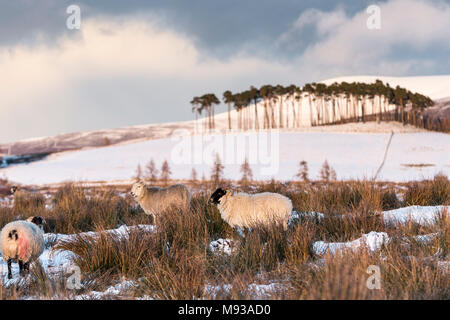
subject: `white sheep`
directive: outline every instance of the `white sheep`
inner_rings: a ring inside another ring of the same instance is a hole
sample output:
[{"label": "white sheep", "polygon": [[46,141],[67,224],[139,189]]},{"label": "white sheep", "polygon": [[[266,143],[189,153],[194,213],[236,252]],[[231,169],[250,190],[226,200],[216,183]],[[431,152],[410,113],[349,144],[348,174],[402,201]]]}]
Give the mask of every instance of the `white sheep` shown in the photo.
[{"label": "white sheep", "polygon": [[166,188],[152,187],[146,186],[143,181],[139,181],[132,186],[131,193],[147,215],[152,215],[155,219],[165,210],[171,207],[186,209],[188,209],[191,201],[191,194],[187,187],[181,184],[172,185]]},{"label": "white sheep", "polygon": [[37,206],[43,206],[45,205],[45,201],[44,197],[40,194],[36,192],[31,192],[19,187],[14,185],[10,189],[10,191],[14,198],[14,202],[19,201],[19,199],[25,200],[24,199],[31,201],[29,200],[31,200],[34,205]]},{"label": "white sheep", "polygon": [[28,196],[32,195],[32,193],[24,189],[20,188],[17,186],[13,185],[10,189],[11,194],[15,197],[18,196]]},{"label": "white sheep", "polygon": [[0,237],[0,242],[3,259],[7,262],[8,268],[8,278],[12,279],[11,266],[11,262],[18,262],[19,265],[20,275],[24,275],[29,272],[29,264],[38,258],[42,253],[44,249],[44,242],[42,226],[46,221],[41,217],[31,217],[26,220],[19,220],[8,223],[2,229]]},{"label": "white sheep", "polygon": [[287,223],[292,211],[292,203],[290,199],[280,194],[267,192],[256,194],[238,193],[228,190],[226,191],[219,187],[210,197],[210,202],[217,205],[223,220],[227,222],[230,226],[240,228],[251,228],[259,225],[266,226],[273,224],[281,224],[286,231]]}]

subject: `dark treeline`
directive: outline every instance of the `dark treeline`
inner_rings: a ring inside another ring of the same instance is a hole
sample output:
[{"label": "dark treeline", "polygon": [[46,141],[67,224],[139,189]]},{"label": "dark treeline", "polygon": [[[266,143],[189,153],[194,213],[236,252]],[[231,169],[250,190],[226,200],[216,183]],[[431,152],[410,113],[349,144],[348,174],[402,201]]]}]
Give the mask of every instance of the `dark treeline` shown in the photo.
[{"label": "dark treeline", "polygon": [[[300,88],[293,84],[288,86],[276,85],[264,85],[258,89],[252,86],[247,90],[235,93],[228,90],[223,93],[222,100],[228,107],[228,129],[249,130],[254,130],[276,128],[296,128],[302,126],[314,126],[345,123],[349,122],[382,121],[396,121],[428,129],[442,131],[449,131],[448,125],[436,125],[423,116],[423,111],[433,105],[433,101],[428,97],[418,93],[414,93],[399,86],[393,87],[377,79],[375,83],[344,82],[327,85],[323,83],[309,83]],[[197,119],[205,110],[206,116],[203,125],[205,129],[215,129],[214,112],[214,106],[221,102],[213,92],[191,99],[192,109]],[[237,118],[232,120],[231,113],[232,106],[237,112]]]}]

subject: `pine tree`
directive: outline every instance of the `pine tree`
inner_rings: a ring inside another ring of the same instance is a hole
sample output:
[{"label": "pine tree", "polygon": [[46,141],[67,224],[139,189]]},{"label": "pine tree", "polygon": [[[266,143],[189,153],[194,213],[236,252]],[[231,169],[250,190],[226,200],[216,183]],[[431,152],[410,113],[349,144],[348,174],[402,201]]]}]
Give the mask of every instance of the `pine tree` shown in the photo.
[{"label": "pine tree", "polygon": [[148,164],[147,163],[146,170],[146,177],[150,179],[151,182],[153,182],[157,181],[159,171],[158,170],[155,165],[155,163],[153,159],[152,158]]},{"label": "pine tree", "polygon": [[329,181],[330,177],[330,167],[326,159],[323,164],[319,174],[320,180],[325,181]]},{"label": "pine tree", "polygon": [[308,178],[309,173],[308,166],[306,161],[302,160],[299,164],[299,170],[295,177],[300,179],[305,182],[309,181],[309,176]]},{"label": "pine tree", "polygon": [[142,171],[141,166],[139,163],[136,169],[135,175],[135,179],[140,180],[142,177]]},{"label": "pine tree", "polygon": [[320,179],[324,181],[333,181],[337,180],[337,176],[335,170],[328,164],[327,160],[325,160],[320,171]]},{"label": "pine tree", "polygon": [[222,164],[219,154],[216,153],[216,158],[213,165],[211,173],[211,180],[216,184],[220,183],[222,181],[223,177],[223,173],[224,167]]},{"label": "pine tree", "polygon": [[197,171],[194,169],[196,168],[192,168],[191,175],[191,180],[192,182],[196,182],[197,180]]},{"label": "pine tree", "polygon": [[253,176],[252,171],[247,158],[246,157],[242,165],[241,166],[240,170],[242,174],[241,183],[245,186],[248,182],[253,180]]},{"label": "pine tree", "polygon": [[165,160],[162,165],[161,170],[161,174],[160,179],[164,182],[162,183],[167,184],[168,180],[169,180],[170,176],[172,173],[171,171],[168,163],[167,160]]},{"label": "pine tree", "polygon": [[332,167],[330,170],[330,177],[331,181],[335,181],[337,180],[337,176],[336,172]]}]

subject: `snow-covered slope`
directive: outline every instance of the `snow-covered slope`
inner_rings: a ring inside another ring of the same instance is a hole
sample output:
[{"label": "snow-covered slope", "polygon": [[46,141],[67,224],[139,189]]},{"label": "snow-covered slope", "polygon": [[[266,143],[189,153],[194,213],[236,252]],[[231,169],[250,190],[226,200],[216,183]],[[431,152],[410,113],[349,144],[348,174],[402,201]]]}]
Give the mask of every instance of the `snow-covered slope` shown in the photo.
[{"label": "snow-covered slope", "polygon": [[[96,147],[119,143],[136,139],[159,139],[169,137],[174,130],[182,128],[193,131],[195,126],[201,127],[203,122],[187,121],[134,126],[119,128],[61,134],[53,137],[46,137],[34,138],[10,143],[0,144],[0,157],[4,155],[11,155],[56,152],[78,149],[85,147]],[[327,84],[344,81],[351,82],[373,82],[377,79],[387,82],[392,86],[400,85],[414,92],[418,92],[429,96],[435,100],[450,97],[450,74],[440,76],[402,77],[368,76],[352,76],[335,78],[322,81]],[[311,129],[310,112],[315,108],[310,108],[308,99],[303,98],[300,106],[296,107],[299,127],[292,130],[302,131]],[[282,108],[284,109],[283,114],[287,115],[289,120],[285,126],[292,126],[293,112],[293,104],[297,101],[292,99],[283,99]],[[217,129],[224,130],[228,128],[228,112],[221,112],[216,111],[215,123]],[[258,115],[260,129],[264,126],[264,105],[260,101],[256,106]],[[233,109],[230,114],[233,129],[237,129],[238,113]],[[245,111],[247,119],[253,119],[255,112],[255,106],[251,105]],[[275,102],[274,107],[274,117],[278,120],[279,110],[279,102]],[[372,113],[370,103],[367,104],[366,116]],[[186,102],[186,107],[190,109],[191,105]]]},{"label": "snow-covered slope", "polygon": [[[196,169],[199,178],[204,174],[208,179],[215,154],[219,154],[225,166],[224,174],[227,179],[241,179],[240,167],[244,158],[248,157],[255,179],[267,180],[273,177],[280,180],[291,180],[298,171],[298,165],[301,160],[307,160],[311,179],[317,179],[321,166],[326,159],[335,170],[339,179],[372,178],[382,161],[390,134],[372,133],[285,132],[278,134],[274,131],[271,135],[262,133],[194,136],[185,135],[183,138],[150,140],[99,148],[95,148],[54,154],[42,161],[14,166],[0,170],[0,174],[15,182],[26,184],[46,184],[67,181],[115,181],[133,178],[139,163],[145,170],[145,165],[153,158],[159,169],[164,160],[168,160],[174,179],[190,179],[192,167]],[[450,160],[449,155],[450,135],[433,132],[412,133],[394,134],[383,168],[378,176],[378,180],[397,181],[418,180],[431,177],[440,171],[450,176]]]},{"label": "snow-covered slope", "polygon": [[328,79],[321,82],[329,85],[335,82],[357,82],[372,83],[379,79],[385,83],[389,83],[392,88],[398,85],[407,89],[413,92],[417,92],[428,96],[434,100],[450,97],[450,75],[441,75],[439,76],[424,76],[402,77],[374,76],[347,76]]}]

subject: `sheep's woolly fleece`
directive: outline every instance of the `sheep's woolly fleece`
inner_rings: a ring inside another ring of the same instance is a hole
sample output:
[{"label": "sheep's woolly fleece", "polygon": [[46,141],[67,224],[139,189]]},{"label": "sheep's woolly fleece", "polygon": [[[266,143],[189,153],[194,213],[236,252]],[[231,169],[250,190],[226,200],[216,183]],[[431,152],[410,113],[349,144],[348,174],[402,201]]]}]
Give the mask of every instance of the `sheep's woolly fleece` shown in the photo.
[{"label": "sheep's woolly fleece", "polygon": [[[49,276],[55,275],[68,270],[73,264],[74,253],[70,251],[65,251],[61,250],[55,251],[52,250],[53,246],[59,241],[69,241],[75,239],[80,236],[95,237],[100,235],[100,232],[82,232],[84,233],[72,234],[58,234],[50,233],[44,234],[44,250],[38,260],[41,265]],[[128,237],[130,231],[135,230],[141,230],[145,232],[154,232],[157,228],[152,225],[146,225],[126,226],[124,225],[116,229],[106,230],[101,232],[111,235],[123,238]],[[0,272],[2,277],[0,279],[7,286],[19,283],[25,283],[18,276],[19,272],[19,268],[17,264],[13,264],[12,267],[13,279],[7,279],[7,263],[0,258]]]},{"label": "sheep's woolly fleece", "polygon": [[146,186],[144,182],[140,181],[132,186],[131,192],[146,214],[151,215],[156,215],[172,206],[179,208],[188,208],[191,200],[191,194],[187,187],[181,184],[177,184],[166,188],[152,187]]},{"label": "sheep's woolly fleece", "polygon": [[[8,223],[2,228],[0,240],[2,256],[4,260],[13,259],[17,258],[24,262],[29,262],[38,258],[42,253],[44,249],[44,245],[43,232],[38,226],[31,222],[20,220]],[[16,231],[18,236],[17,240],[9,238],[9,233]]]},{"label": "sheep's woolly fleece", "polygon": [[269,224],[274,222],[281,223],[286,227],[288,219],[290,218],[292,210],[292,203],[290,199],[280,194],[267,192],[255,194],[237,193],[227,191],[225,195],[220,200],[218,207],[222,217],[231,227],[251,227],[257,224],[269,225]]}]

